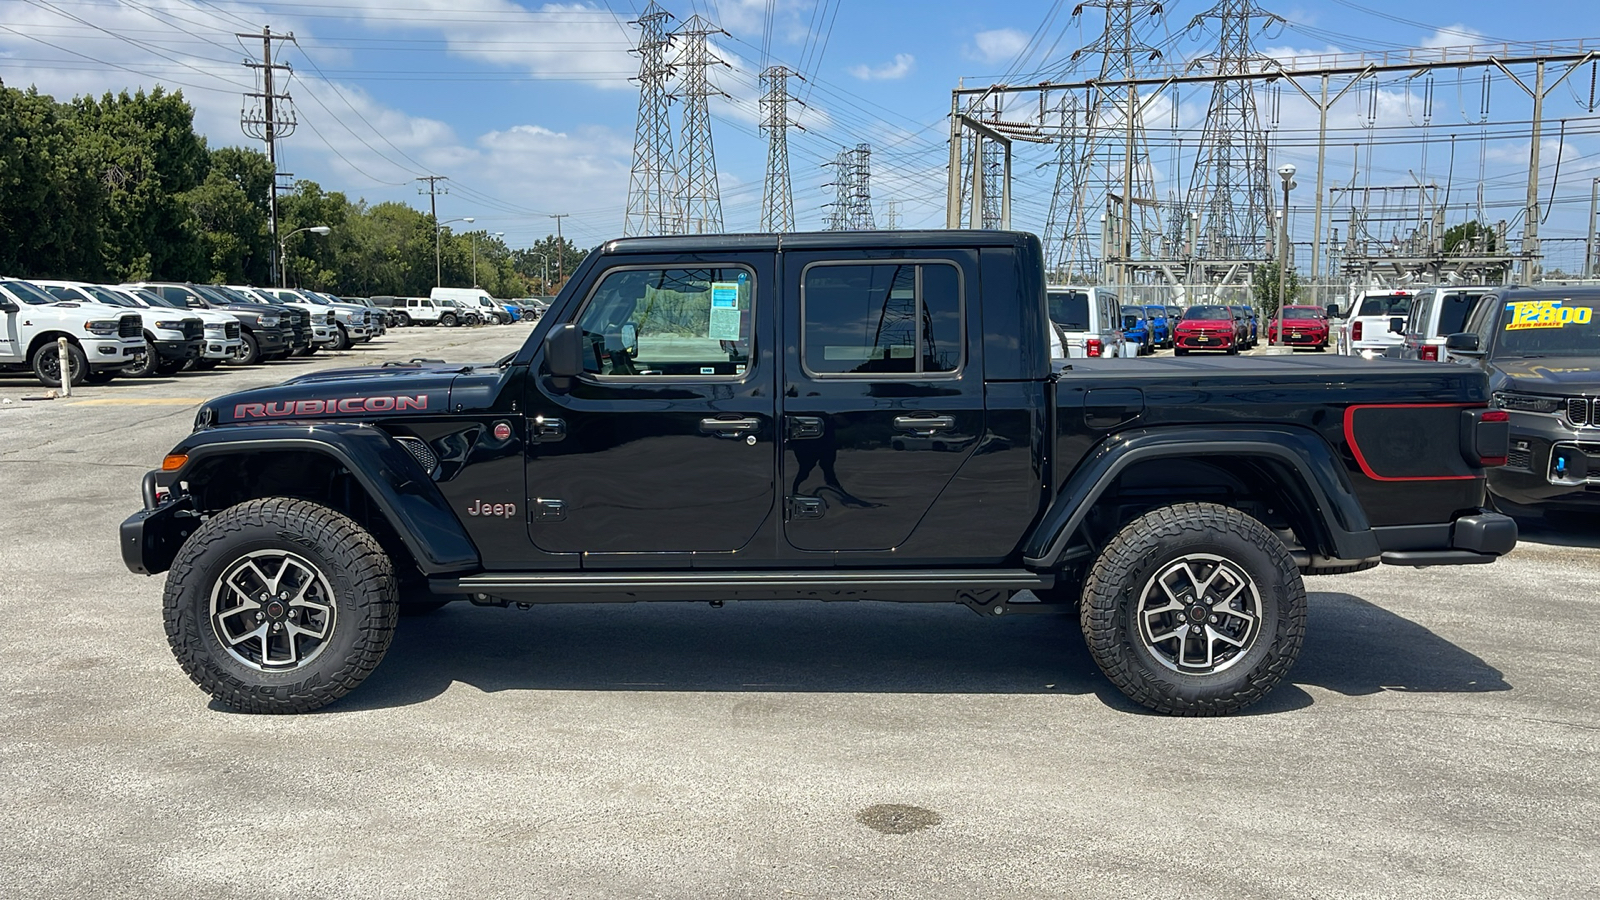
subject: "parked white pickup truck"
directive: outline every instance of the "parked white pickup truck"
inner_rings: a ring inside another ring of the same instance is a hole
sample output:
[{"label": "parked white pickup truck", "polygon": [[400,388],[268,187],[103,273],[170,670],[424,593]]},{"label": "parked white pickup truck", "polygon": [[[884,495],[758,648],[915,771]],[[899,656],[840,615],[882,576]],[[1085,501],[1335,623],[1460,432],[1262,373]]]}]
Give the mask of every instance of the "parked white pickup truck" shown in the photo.
[{"label": "parked white pickup truck", "polygon": [[1352,304],[1350,317],[1340,334],[1339,353],[1372,358],[1386,355],[1391,348],[1399,348],[1405,344],[1406,321],[1411,309],[1414,292],[1403,290],[1388,291],[1369,291],[1363,294]]},{"label": "parked white pickup truck", "polygon": [[64,303],[27,281],[0,277],[0,371],[30,370],[41,383],[52,388],[62,384],[57,337],[68,338],[69,375],[72,385],[106,382],[147,352],[139,315],[96,303]]}]

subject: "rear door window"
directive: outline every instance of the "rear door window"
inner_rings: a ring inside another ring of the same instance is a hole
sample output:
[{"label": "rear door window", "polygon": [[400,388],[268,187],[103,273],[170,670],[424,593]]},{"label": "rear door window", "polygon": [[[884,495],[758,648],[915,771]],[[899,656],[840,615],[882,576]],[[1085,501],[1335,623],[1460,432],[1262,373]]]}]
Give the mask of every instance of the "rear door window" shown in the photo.
[{"label": "rear door window", "polygon": [[888,263],[812,263],[802,275],[802,360],[807,373],[815,377],[902,376],[958,372],[963,365],[965,341],[961,271],[952,263],[899,261]]}]

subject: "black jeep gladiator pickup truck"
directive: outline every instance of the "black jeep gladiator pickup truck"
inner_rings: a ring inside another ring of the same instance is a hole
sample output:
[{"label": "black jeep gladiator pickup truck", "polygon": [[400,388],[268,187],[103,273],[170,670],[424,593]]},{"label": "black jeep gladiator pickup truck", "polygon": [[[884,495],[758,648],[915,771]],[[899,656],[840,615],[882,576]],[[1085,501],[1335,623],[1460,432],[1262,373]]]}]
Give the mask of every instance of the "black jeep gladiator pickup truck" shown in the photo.
[{"label": "black jeep gladiator pickup truck", "polygon": [[311,711],[353,690],[383,657],[402,609],[461,599],[487,605],[585,601],[812,599],[958,602],[986,615],[1049,611],[1078,614],[1092,656],[1122,692],[1153,710],[1189,716],[1232,712],[1264,696],[1291,668],[1303,640],[1307,602],[1301,575],[1350,572],[1383,563],[1416,566],[1490,562],[1515,547],[1515,522],[1484,509],[1484,469],[1507,456],[1507,414],[1489,408],[1486,375],[1465,367],[1349,359],[1083,360],[1051,365],[1041,245],[1024,233],[942,231],[616,239],[591,253],[519,351],[494,363],[466,365],[424,361],[324,372],[204,403],[192,431],[144,481],[144,508],[121,525],[124,561],[136,573],[168,572],[163,613],[172,650],[190,677],[227,706],[258,712]]}]

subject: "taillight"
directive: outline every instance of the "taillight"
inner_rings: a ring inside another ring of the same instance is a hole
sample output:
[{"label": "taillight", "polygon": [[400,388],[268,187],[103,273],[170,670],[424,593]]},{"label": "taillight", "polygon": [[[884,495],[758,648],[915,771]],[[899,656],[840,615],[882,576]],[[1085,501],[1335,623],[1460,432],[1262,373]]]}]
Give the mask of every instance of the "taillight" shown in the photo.
[{"label": "taillight", "polygon": [[1439,357],[1439,349],[1438,345],[1430,344],[1424,344],[1419,349],[1419,359],[1426,361],[1438,361]]},{"label": "taillight", "polygon": [[1103,352],[1103,344],[1101,340],[1095,339],[1087,339],[1085,345],[1086,357],[1101,357]]},{"label": "taillight", "polygon": [[1462,455],[1470,465],[1481,467],[1501,466],[1506,464],[1510,446],[1510,429],[1509,414],[1503,409],[1474,409],[1464,411],[1460,438]]},{"label": "taillight", "polygon": [[1362,321],[1356,320],[1351,323],[1350,332],[1351,341],[1357,341],[1362,339],[1363,325]]}]

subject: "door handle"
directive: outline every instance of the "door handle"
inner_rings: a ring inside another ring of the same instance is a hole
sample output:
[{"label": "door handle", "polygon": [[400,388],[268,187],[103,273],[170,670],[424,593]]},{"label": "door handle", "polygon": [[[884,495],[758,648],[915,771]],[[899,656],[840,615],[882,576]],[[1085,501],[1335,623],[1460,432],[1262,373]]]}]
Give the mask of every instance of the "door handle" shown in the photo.
[{"label": "door handle", "polygon": [[700,431],[705,434],[711,434],[721,436],[734,436],[756,431],[761,427],[761,419],[752,417],[742,418],[703,418],[700,423]]},{"label": "door handle", "polygon": [[952,429],[956,426],[954,416],[940,416],[897,416],[894,420],[894,427],[899,430],[905,430],[919,434],[930,435],[939,431]]}]

